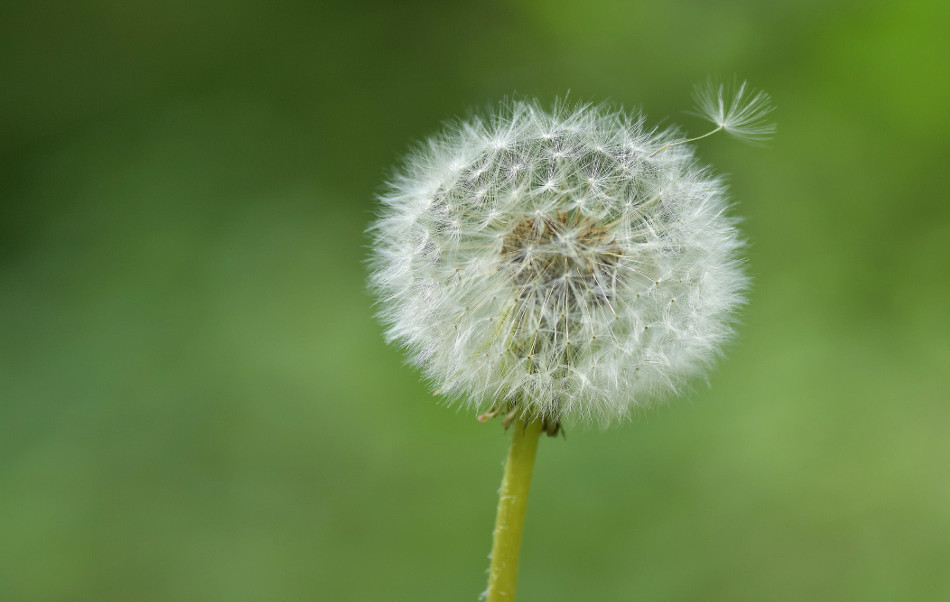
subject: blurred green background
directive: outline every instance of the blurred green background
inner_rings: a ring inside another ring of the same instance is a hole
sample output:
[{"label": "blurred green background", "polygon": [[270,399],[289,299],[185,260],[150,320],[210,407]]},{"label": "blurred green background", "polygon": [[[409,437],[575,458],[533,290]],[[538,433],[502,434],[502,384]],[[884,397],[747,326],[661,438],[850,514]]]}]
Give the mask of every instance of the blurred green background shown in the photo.
[{"label": "blurred green background", "polygon": [[607,430],[572,428],[566,440],[542,440],[527,523],[519,590],[524,600],[946,600],[950,594],[950,278],[948,7],[947,2],[521,2],[468,3],[6,2],[0,26],[0,598],[129,600],[465,600],[482,592],[506,439],[499,426],[438,405],[397,350],[384,344],[365,285],[366,228],[383,178],[412,142],[437,130],[443,121],[516,92],[550,103],[558,95],[644,109],[653,124],[680,123],[694,134],[705,130],[689,110],[691,86],[712,74],[745,78],[774,95],[779,134],[766,150],[721,136],[701,143],[700,156],[730,177],[755,282],[737,341],[712,376],[684,399]]}]

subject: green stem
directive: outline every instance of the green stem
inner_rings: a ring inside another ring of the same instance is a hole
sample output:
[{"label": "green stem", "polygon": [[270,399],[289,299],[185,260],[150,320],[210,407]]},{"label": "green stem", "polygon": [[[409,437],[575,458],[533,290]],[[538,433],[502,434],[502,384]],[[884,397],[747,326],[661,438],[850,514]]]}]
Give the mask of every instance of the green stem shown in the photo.
[{"label": "green stem", "polygon": [[527,501],[539,437],[542,431],[542,423],[539,419],[528,422],[520,418],[513,426],[514,431],[505,468],[501,489],[494,535],[487,595],[488,602],[504,602],[514,600],[517,578],[517,572]]}]

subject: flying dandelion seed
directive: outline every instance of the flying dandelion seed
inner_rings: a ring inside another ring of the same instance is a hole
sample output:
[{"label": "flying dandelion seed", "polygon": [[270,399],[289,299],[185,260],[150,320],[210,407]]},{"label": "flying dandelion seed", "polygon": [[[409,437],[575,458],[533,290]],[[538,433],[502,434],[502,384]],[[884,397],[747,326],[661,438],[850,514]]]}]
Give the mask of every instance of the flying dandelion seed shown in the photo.
[{"label": "flying dandelion seed", "polygon": [[775,134],[776,125],[765,121],[766,117],[774,110],[769,95],[765,92],[752,90],[745,82],[733,84],[729,86],[709,80],[705,85],[697,86],[693,92],[698,114],[719,127],[707,135],[723,130],[741,139],[752,142],[768,140]]}]

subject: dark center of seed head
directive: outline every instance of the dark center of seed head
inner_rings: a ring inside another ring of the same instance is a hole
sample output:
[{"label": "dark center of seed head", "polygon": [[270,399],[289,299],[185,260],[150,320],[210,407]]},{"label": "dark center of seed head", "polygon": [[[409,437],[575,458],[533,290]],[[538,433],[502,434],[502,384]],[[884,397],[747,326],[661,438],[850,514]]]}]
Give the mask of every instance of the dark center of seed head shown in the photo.
[{"label": "dark center of seed head", "polygon": [[568,280],[583,282],[590,288],[596,285],[598,271],[612,270],[616,265],[621,250],[613,240],[606,226],[574,212],[559,212],[554,215],[529,215],[520,219],[503,239],[501,255],[507,269],[516,283],[524,285],[531,284],[543,286],[558,281]]}]

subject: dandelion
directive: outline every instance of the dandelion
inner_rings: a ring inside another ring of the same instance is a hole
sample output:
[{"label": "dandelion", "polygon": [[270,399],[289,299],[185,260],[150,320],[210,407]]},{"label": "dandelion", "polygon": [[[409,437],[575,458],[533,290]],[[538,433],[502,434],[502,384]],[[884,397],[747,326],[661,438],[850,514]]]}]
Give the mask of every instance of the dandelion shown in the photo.
[{"label": "dandelion", "polygon": [[[456,123],[412,152],[381,194],[381,211],[373,227],[372,281],[389,341],[400,343],[439,393],[481,414],[482,421],[501,414],[505,426],[517,422],[502,488],[488,594],[490,600],[512,599],[524,509],[539,434],[556,435],[564,423],[598,422],[605,425],[677,392],[712,363],[732,334],[734,312],[743,302],[746,279],[738,253],[742,245],[721,179],[698,163],[689,144],[672,130],[648,129],[644,117],[594,106],[557,104],[550,113],[531,100],[507,102],[486,116]],[[751,93],[743,84],[732,98],[723,97],[723,89],[699,97],[700,108],[718,128],[758,140],[771,130],[759,122],[769,109],[767,96]]]},{"label": "dandelion", "polygon": [[762,91],[753,91],[745,82],[734,84],[730,90],[723,84],[708,80],[705,85],[697,86],[693,93],[699,114],[719,127],[711,133],[721,130],[748,141],[761,141],[769,139],[775,132],[775,124],[764,121],[773,109],[769,95]]}]

